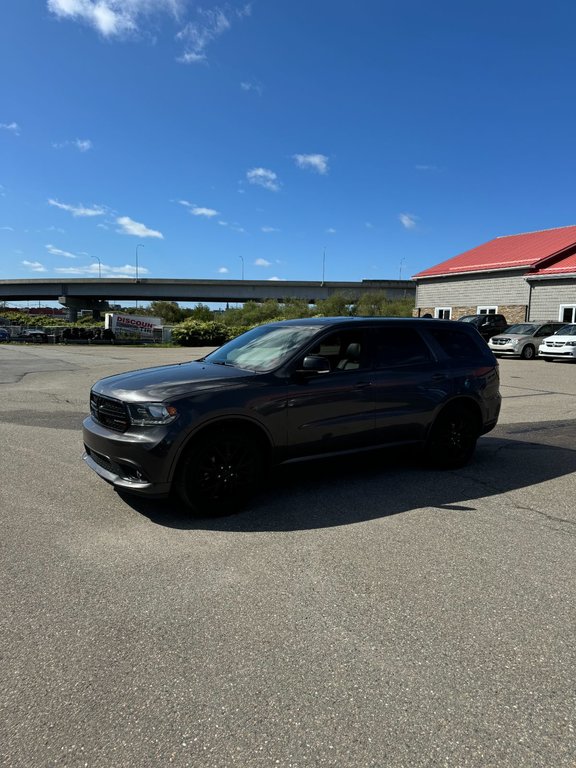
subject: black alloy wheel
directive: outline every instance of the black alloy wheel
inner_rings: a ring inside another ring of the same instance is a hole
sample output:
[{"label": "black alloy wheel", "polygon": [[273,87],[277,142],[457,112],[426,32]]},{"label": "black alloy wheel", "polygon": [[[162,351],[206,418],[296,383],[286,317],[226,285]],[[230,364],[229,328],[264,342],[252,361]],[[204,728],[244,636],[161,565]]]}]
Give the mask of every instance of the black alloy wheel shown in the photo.
[{"label": "black alloy wheel", "polygon": [[238,429],[222,428],[197,437],[187,450],[180,464],[175,483],[175,491],[178,498],[191,513],[201,516],[214,516],[231,513],[239,510],[243,505],[256,491],[262,482],[265,467],[264,454],[260,444],[249,434]]},{"label": "black alloy wheel", "polygon": [[432,426],[425,450],[426,457],[429,463],[438,469],[452,469],[462,467],[468,463],[474,452],[479,434],[478,429],[478,421],[473,412],[467,407],[461,404],[448,405],[439,415]]}]

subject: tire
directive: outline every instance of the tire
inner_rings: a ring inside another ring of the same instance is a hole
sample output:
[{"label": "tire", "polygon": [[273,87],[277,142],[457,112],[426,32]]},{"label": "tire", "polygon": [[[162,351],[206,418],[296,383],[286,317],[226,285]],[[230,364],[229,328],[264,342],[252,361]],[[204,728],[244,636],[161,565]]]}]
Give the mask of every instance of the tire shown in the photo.
[{"label": "tire", "polygon": [[532,344],[527,344],[522,350],[520,357],[524,360],[529,360],[534,359],[535,355],[535,348]]},{"label": "tire", "polygon": [[479,434],[478,420],[473,412],[466,406],[459,404],[447,406],[438,416],[431,428],[425,448],[425,456],[428,463],[438,469],[452,469],[462,467],[469,462],[474,452]]},{"label": "tire", "polygon": [[239,429],[223,428],[199,436],[190,444],[180,462],[175,480],[174,491],[178,501],[190,512],[197,516],[212,517],[239,511],[247,500],[255,493],[262,481],[265,467],[264,452],[259,442],[248,433]]}]

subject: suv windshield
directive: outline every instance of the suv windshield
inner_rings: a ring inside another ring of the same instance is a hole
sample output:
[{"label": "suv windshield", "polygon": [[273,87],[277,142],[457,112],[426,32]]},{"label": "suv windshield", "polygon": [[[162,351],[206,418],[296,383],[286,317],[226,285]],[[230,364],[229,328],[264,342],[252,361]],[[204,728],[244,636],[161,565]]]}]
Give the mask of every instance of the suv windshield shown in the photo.
[{"label": "suv windshield", "polygon": [[507,329],[506,334],[510,334],[529,335],[536,333],[539,326],[537,325],[524,323],[520,323],[511,326]]},{"label": "suv windshield", "polygon": [[576,335],[576,324],[568,324],[563,326],[559,329],[552,335]]},{"label": "suv windshield", "polygon": [[298,347],[318,333],[319,326],[272,326],[268,325],[255,328],[225,344],[221,347],[203,358],[204,362],[220,365],[227,365],[255,372],[265,372],[270,371],[278,367],[288,360]]}]

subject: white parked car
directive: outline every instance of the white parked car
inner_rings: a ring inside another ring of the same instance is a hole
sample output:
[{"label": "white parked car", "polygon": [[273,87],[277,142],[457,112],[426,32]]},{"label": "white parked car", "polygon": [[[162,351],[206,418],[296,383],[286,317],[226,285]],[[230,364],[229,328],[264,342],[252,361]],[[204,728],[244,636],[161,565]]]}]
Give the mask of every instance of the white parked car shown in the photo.
[{"label": "white parked car", "polygon": [[560,330],[553,335],[544,339],[539,348],[538,357],[550,361],[557,359],[561,359],[576,360],[576,324],[566,324],[561,327]]},{"label": "white parked car", "polygon": [[496,356],[509,357],[519,357],[523,359],[535,359],[539,346],[544,338],[555,333],[565,325],[559,322],[533,323],[526,323],[520,323],[510,326],[507,330],[492,337],[488,341],[489,347]]}]

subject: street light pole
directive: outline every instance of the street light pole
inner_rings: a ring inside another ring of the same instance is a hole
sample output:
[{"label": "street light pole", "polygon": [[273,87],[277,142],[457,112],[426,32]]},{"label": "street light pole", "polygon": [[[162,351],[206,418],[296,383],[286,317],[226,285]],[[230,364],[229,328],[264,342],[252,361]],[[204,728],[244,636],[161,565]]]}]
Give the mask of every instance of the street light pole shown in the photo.
[{"label": "street light pole", "polygon": [[101,276],[101,260],[98,256],[94,257],[97,259],[98,263],[98,277],[100,280]]},{"label": "street light pole", "polygon": [[137,244],[136,247],[136,259],[135,263],[136,269],[136,283],[140,282],[139,281],[139,276],[138,255],[138,248],[143,247],[145,246],[142,244]]},{"label": "street light pole", "polygon": [[239,256],[240,260],[241,258],[242,265],[241,276],[242,282],[244,279],[244,257],[240,255]]}]

